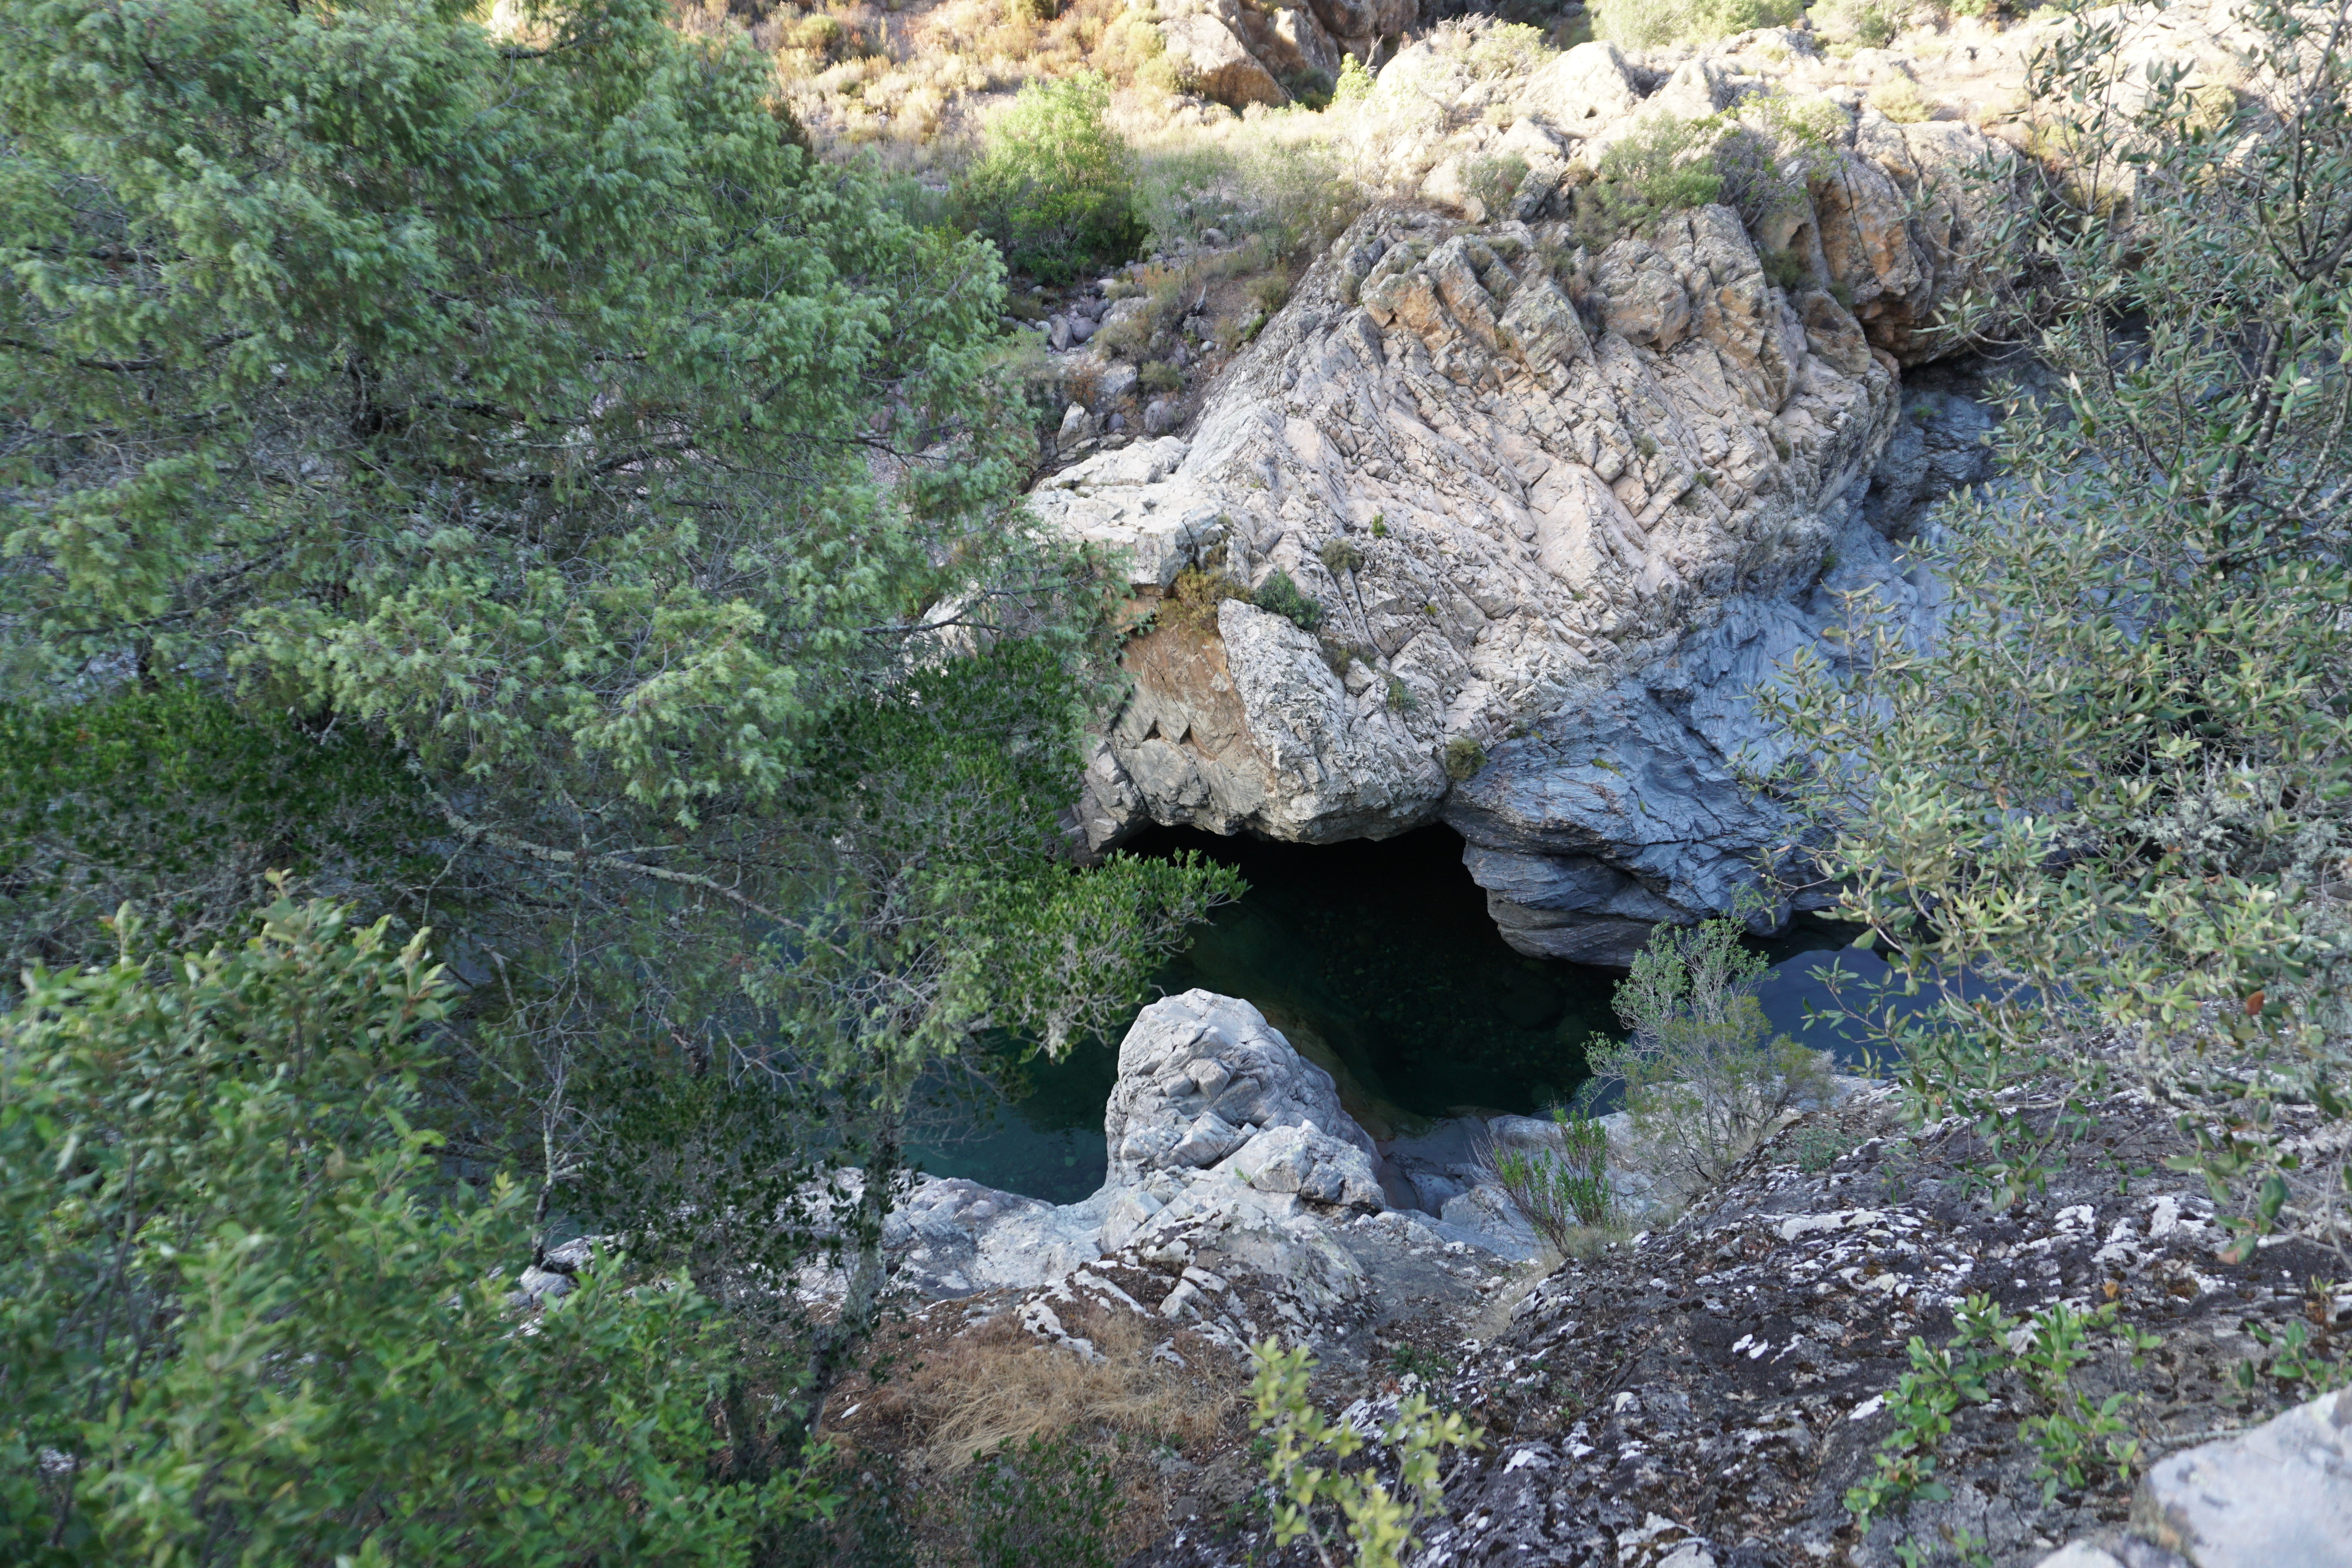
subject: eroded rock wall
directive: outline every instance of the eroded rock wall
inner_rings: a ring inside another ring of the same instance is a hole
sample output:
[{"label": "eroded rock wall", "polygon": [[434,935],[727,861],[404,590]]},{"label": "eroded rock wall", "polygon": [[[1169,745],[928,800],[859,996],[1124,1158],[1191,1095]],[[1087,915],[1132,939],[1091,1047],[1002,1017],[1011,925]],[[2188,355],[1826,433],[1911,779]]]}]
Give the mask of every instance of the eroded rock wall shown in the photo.
[{"label": "eroded rock wall", "polygon": [[[1155,599],[1190,565],[1258,589],[1279,570],[1322,607],[1314,631],[1236,600],[1135,638],[1125,657],[1136,688],[1091,768],[1083,830],[1097,849],[1145,821],[1308,841],[1386,836],[1442,817],[1463,832],[1500,927],[1522,952],[1623,963],[1652,925],[1730,907],[1786,823],[1738,775],[1772,756],[1747,694],[1839,615],[1838,591],[1876,585],[1899,614],[1929,614],[1933,586],[1913,581],[1895,546],[1922,499],[1978,472],[1983,417],[1958,399],[1906,406],[1903,362],[1921,356],[1926,319],[1966,280],[1958,165],[1990,152],[1968,126],[1896,126],[1864,110],[1812,182],[1813,200],[1759,236],[1726,204],[1677,213],[1594,254],[1560,216],[1578,158],[1664,101],[1695,110],[1740,99],[1736,72],[1683,69],[1653,90],[1607,46],[1583,46],[1520,84],[1521,120],[1560,155],[1533,160],[1513,215],[1483,222],[1413,204],[1385,205],[1360,220],[1315,264],[1286,308],[1213,391],[1192,432],[1098,455],[1055,476],[1034,499],[1040,514],[1069,532],[1128,550],[1138,593]],[[1809,280],[1791,287],[1764,258],[1796,249],[1813,258]],[[1397,63],[1423,92],[1431,75],[1408,49]]]}]

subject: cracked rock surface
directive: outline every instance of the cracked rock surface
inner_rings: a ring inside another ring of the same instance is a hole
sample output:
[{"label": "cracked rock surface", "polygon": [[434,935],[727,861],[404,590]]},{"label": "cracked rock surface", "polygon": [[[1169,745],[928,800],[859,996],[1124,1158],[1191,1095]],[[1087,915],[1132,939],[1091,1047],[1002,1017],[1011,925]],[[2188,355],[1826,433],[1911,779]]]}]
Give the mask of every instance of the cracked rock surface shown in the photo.
[{"label": "cracked rock surface", "polygon": [[[1729,205],[1677,213],[1593,253],[1562,215],[1601,150],[1660,114],[1734,110],[1760,78],[1706,59],[1661,77],[1590,44],[1513,84],[1531,173],[1509,214],[1384,205],[1355,223],[1311,268],[1286,306],[1214,384],[1192,430],[1094,455],[1043,483],[1032,507],[1051,527],[1123,552],[1147,610],[1191,566],[1259,587],[1279,570],[1323,607],[1313,631],[1232,600],[1205,625],[1157,625],[1127,646],[1134,693],[1089,768],[1077,826],[1095,850],[1149,821],[1312,842],[1392,834],[1442,816],[1463,831],[1506,938],[1530,955],[1622,965],[1654,922],[1696,920],[1753,885],[1755,852],[1786,835],[1779,810],[1742,790],[1737,774],[1772,750],[1748,693],[1842,615],[1838,593],[1874,586],[1894,615],[1929,625],[1937,590],[1900,552],[1921,504],[1984,475],[1986,414],[1962,390],[1906,400],[1904,371],[1931,351],[1925,323],[1974,277],[1968,244],[1979,225],[1959,170],[2004,151],[1965,123],[1893,124],[1872,110],[1830,111],[1841,131],[1798,203],[1754,234]],[[1415,44],[1383,70],[1380,93],[1436,105],[1436,136],[1471,104],[1489,122],[1496,83],[1447,76],[1448,56]],[[1459,787],[1443,765],[1450,751],[1487,762]]]},{"label": "cracked rock surface", "polygon": [[[2303,1516],[2324,1521],[2320,1487],[2343,1507],[2345,1406],[2333,1396],[2219,1452],[2197,1448],[2222,1433],[2252,1428],[2299,1396],[2293,1381],[2237,1375],[2262,1350],[2249,1331],[2301,1322],[2324,1341],[2352,1327],[2352,1296],[2313,1285],[2336,1272],[2333,1258],[2300,1241],[2263,1249],[2242,1264],[2219,1256],[2226,1237],[2200,1190],[2154,1171],[2173,1134],[2159,1109],[2125,1097],[2094,1107],[2097,1127],[2041,1197],[1996,1214],[1964,1176],[1982,1150],[1965,1126],[1897,1133],[1882,1090],[1792,1128],[1667,1228],[1559,1268],[1517,1302],[1505,1329],[1470,1351],[1433,1390],[1486,1427],[1487,1447],[1450,1468],[1443,1512],[1412,1564],[1573,1564],[1580,1568],[1790,1568],[1819,1562],[1889,1568],[1900,1545],[1971,1533],[1997,1568],[2031,1568],[2079,1536],[2066,1567],[2110,1568],[2093,1551],[2135,1568],[2334,1559],[2225,1554],[2216,1541],[2257,1542],[2251,1509],[2291,1544],[2298,1521],[2235,1482],[2199,1483],[2225,1466],[2304,1466]],[[2106,1305],[2157,1343],[2137,1354],[2111,1337],[2074,1376],[2093,1403],[2118,1393],[2149,1474],[2136,1511],[2134,1481],[2102,1469],[2084,1487],[2044,1489],[2018,1424],[2045,1412],[2021,1383],[1999,1383],[1987,1404],[1962,1406],[1937,1453],[1948,1499],[1918,1500],[1860,1531],[1843,1502],[1894,1427],[1886,1398],[1908,1366],[1907,1341],[1939,1348],[1954,1336],[1953,1309],[1979,1291],[2019,1316],[2064,1302],[2084,1312]],[[1171,1568],[1307,1561],[1274,1552],[1254,1530],[1219,1531],[1176,1529],[1139,1562]],[[1799,1152],[1824,1139],[1851,1149],[1813,1171]],[[2133,1525],[2171,1521],[2170,1544]]]}]

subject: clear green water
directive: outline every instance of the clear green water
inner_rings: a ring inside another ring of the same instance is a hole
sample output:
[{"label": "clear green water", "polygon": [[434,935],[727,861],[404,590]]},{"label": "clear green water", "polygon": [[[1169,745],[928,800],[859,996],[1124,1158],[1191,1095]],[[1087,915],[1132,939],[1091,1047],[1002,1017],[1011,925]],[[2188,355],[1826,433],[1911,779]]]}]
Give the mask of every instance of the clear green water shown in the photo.
[{"label": "clear green water", "polygon": [[[1217,913],[1190,948],[1158,977],[1164,993],[1198,988],[1248,998],[1303,1052],[1333,1071],[1349,1110],[1378,1138],[1411,1131],[1419,1121],[1475,1111],[1529,1113],[1570,1095],[1587,1076],[1582,1045],[1593,1033],[1619,1034],[1611,1002],[1620,972],[1522,956],[1503,943],[1462,860],[1463,841],[1448,828],[1430,827],[1385,841],[1306,846],[1160,829],[1130,843],[1131,852],[1163,855],[1192,849],[1239,869],[1251,885],[1242,901]],[[1017,1069],[1009,1103],[959,1097],[936,1107],[935,1120],[960,1129],[918,1150],[924,1169],[1062,1203],[1091,1194],[1106,1175],[1102,1112],[1116,1074],[1116,1040],[1082,1043],[1057,1064],[1035,1060]],[[1782,967],[1763,996],[1776,1026],[1793,1032],[1801,1029],[1805,961],[1780,962],[1841,940],[1833,931],[1808,929],[1761,946]]]}]

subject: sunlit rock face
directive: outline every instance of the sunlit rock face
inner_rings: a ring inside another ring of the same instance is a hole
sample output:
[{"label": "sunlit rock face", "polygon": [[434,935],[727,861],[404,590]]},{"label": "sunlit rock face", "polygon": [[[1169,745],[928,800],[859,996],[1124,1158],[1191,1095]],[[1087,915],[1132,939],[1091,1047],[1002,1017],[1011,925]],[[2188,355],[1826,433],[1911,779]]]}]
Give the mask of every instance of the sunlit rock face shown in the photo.
[{"label": "sunlit rock face", "polygon": [[[1596,152],[1663,115],[1736,110],[1756,81],[1711,58],[1645,78],[1606,45],[1572,49],[1512,87],[1510,145],[1529,169],[1505,216],[1465,196],[1445,209],[1382,206],[1342,235],[1210,394],[1192,432],[1100,454],[1051,478],[1036,496],[1039,514],[1072,535],[1123,551],[1147,609],[1191,566],[1259,592],[1145,629],[1124,653],[1134,692],[1094,758],[1078,827],[1094,850],[1148,821],[1311,842],[1389,835],[1441,817],[1470,841],[1469,862],[1508,941],[1527,954],[1622,965],[1654,925],[1728,909],[1756,884],[1758,853],[1788,838],[1784,815],[1740,778],[1776,757],[1748,694],[1842,616],[1840,591],[1875,586],[1890,613],[1927,622],[1934,585],[1913,580],[1896,551],[1922,502],[1981,473],[1983,413],[1961,398],[1905,399],[1903,368],[1929,353],[1928,319],[1977,277],[1959,169],[1995,150],[1966,124],[1905,125],[1820,105],[1845,133],[1816,157],[1811,177],[1753,233],[1727,204],[1675,213],[1594,253],[1561,216]],[[1380,92],[1496,97],[1495,83],[1447,75],[1448,56],[1415,44],[1383,74]],[[1280,571],[1321,607],[1311,628],[1271,612],[1264,588]]]}]

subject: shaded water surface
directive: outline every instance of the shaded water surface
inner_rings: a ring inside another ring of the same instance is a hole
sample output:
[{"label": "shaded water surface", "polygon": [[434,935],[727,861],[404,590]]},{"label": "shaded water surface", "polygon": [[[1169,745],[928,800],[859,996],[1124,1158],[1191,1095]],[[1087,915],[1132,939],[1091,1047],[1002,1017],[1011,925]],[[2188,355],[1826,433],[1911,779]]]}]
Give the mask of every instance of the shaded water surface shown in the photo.
[{"label": "shaded water surface", "polygon": [[[1531,1113],[1569,1096],[1586,1077],[1583,1045],[1593,1033],[1620,1034],[1611,1001],[1620,972],[1520,956],[1502,941],[1462,860],[1463,840],[1440,825],[1387,841],[1307,846],[1160,829],[1130,843],[1132,853],[1163,855],[1192,850],[1239,869],[1251,886],[1244,899],[1220,912],[1158,979],[1166,994],[1198,988],[1250,999],[1297,1048],[1334,1073],[1349,1111],[1378,1138],[1409,1130],[1420,1120],[1475,1111]],[[1105,1176],[1102,1112],[1116,1074],[1116,1040],[1079,1044],[1061,1061],[1026,1063],[1012,1103],[941,1109],[969,1130],[921,1151],[925,1169],[1064,1203],[1086,1197]],[[1795,959],[1764,996],[1780,1029],[1801,1028],[1803,958]],[[1810,930],[1769,945],[1776,960],[1833,943],[1834,934]]]}]

